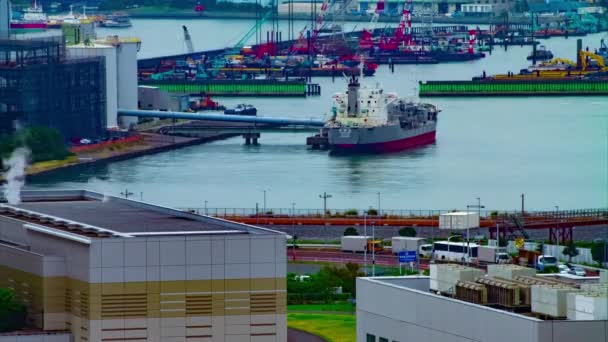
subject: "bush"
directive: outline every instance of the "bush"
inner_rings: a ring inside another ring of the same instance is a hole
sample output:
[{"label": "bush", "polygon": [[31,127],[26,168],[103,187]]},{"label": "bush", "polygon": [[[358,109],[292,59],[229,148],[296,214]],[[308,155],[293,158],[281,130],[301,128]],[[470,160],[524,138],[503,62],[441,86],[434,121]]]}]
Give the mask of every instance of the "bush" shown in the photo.
[{"label": "bush", "polygon": [[378,210],[374,209],[368,209],[367,211],[367,215],[370,216],[377,216],[378,214]]},{"label": "bush", "polygon": [[555,273],[559,273],[559,271],[558,267],[554,266],[547,266],[549,267],[544,267],[542,271],[540,273],[550,274]]},{"label": "bush", "polygon": [[416,237],[417,233],[415,229],[412,227],[404,227],[399,230],[399,236],[408,237]]},{"label": "bush", "polygon": [[344,214],[348,216],[357,216],[358,214],[358,210],[356,209],[349,209],[345,211]]},{"label": "bush", "polygon": [[425,276],[430,276],[430,270],[426,269],[427,270],[423,270],[422,274]]},{"label": "bush", "polygon": [[14,297],[14,293],[10,289],[0,288],[0,332],[5,332],[17,330],[22,328],[25,326],[26,316],[26,311],[25,306],[17,302]]},{"label": "bush", "polygon": [[38,162],[52,160],[63,160],[71,154],[67,149],[64,140],[58,131],[54,129],[46,127],[31,127],[19,131],[0,140],[0,155],[3,159],[8,158],[13,151],[19,147],[26,147],[31,151],[31,162]]},{"label": "bush", "polygon": [[345,236],[358,236],[359,234],[357,230],[353,227],[350,227],[346,228],[343,234]]}]

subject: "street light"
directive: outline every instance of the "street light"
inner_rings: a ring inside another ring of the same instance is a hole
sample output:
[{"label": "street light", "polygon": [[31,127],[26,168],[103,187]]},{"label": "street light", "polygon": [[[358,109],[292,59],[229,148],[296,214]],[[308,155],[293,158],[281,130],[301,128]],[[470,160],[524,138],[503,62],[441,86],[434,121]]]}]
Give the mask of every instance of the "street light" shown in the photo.
[{"label": "street light", "polygon": [[455,237],[459,237],[459,235],[451,235],[453,236],[448,237],[448,261],[449,263],[450,251],[450,240]]},{"label": "street light", "polygon": [[204,202],[204,211],[205,215],[209,215],[208,214],[207,206],[208,202],[206,199]]},{"label": "street light", "polygon": [[[478,210],[478,218],[480,221],[481,217],[481,209],[486,207],[482,205],[481,204],[480,197],[476,197],[478,203],[475,205],[467,205],[467,258],[467,263],[469,263],[471,258],[470,239],[470,235],[469,212],[470,208],[477,208]],[[479,231],[480,226],[480,222],[479,220],[478,229]]]},{"label": "street light", "polygon": [[[557,240],[556,242],[558,247],[558,251],[559,253],[560,238],[559,223],[559,219],[557,218],[559,210],[559,206],[557,205],[553,207],[555,208],[556,223],[556,228]],[[559,260],[559,255],[558,258]]]}]

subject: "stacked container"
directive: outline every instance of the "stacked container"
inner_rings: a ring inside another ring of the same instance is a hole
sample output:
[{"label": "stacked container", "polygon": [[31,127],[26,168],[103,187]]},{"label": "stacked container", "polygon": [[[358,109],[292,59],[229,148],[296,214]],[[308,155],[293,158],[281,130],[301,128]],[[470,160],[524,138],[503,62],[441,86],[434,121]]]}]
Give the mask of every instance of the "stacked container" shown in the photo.
[{"label": "stacked container", "polygon": [[452,264],[430,264],[430,289],[439,293],[454,294],[457,281],[473,281],[475,278],[483,276],[483,272],[481,270],[464,266]]},{"label": "stacked container", "polygon": [[567,294],[572,293],[581,292],[578,289],[571,287],[556,285],[551,286],[547,285],[533,285],[531,293],[532,298],[531,311],[534,313],[546,315],[555,318],[562,318],[567,317],[568,306],[567,303]]},{"label": "stacked container", "polygon": [[567,296],[567,318],[570,320],[608,320],[608,294],[604,293],[596,293],[588,292],[586,293],[569,293]]},{"label": "stacked container", "polygon": [[536,275],[536,270],[531,268],[516,265],[504,264],[499,264],[495,265],[487,265],[487,275],[491,277],[497,277],[505,279],[513,280],[518,276],[524,276],[531,277]]}]

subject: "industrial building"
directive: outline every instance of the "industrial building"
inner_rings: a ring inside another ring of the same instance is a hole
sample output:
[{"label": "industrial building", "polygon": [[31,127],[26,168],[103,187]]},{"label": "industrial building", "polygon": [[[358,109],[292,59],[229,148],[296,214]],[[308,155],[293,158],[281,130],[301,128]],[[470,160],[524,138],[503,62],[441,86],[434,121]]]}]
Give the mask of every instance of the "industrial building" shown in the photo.
[{"label": "industrial building", "polygon": [[80,137],[98,137],[104,134],[106,126],[106,103],[105,60],[100,57],[67,58],[65,43],[62,35],[26,39],[0,39],[0,135],[14,132],[16,121],[25,126],[45,126],[57,129],[67,140]]},{"label": "industrial building", "polygon": [[271,230],[190,213],[87,191],[71,190],[67,191],[23,191],[20,205],[0,204],[0,287],[10,287],[28,308],[30,324],[45,331],[69,331],[75,341],[286,341],[286,258],[284,234]]},{"label": "industrial building", "polygon": [[128,128],[137,122],[137,118],[131,117],[121,117],[119,123],[117,120],[117,112],[118,108],[127,109],[138,109],[137,54],[141,45],[141,41],[137,38],[123,38],[116,36],[110,36],[103,39],[98,39],[67,46],[67,55],[71,58],[77,58],[102,57],[105,61],[105,76],[106,110],[105,115],[107,128],[115,128],[119,126],[124,128]]},{"label": "industrial building", "polygon": [[357,279],[357,342],[397,342],[414,341],[437,342],[453,341],[500,342],[569,342],[573,341],[600,342],[608,341],[608,322],[606,310],[608,306],[608,284],[572,284],[549,277],[534,276],[534,270],[510,265],[498,265],[485,276],[481,270],[455,265],[442,265],[431,271],[431,277],[370,277]]}]

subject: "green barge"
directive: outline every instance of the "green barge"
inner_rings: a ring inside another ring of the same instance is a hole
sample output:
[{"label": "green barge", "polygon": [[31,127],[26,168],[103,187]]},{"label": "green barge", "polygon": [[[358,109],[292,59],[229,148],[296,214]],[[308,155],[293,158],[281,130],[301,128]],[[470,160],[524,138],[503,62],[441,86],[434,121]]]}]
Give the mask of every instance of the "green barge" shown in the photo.
[{"label": "green barge", "polygon": [[170,80],[140,80],[138,85],[152,86],[157,87],[167,92],[178,93],[211,95],[216,96],[266,96],[289,97],[304,97],[308,95],[320,95],[320,86],[317,84],[309,84],[304,81],[247,80],[208,80],[192,81]]},{"label": "green barge", "polygon": [[572,79],[566,80],[562,79],[558,80],[543,79],[541,80],[483,80],[461,81],[428,81],[419,83],[419,96],[423,97],[438,96],[457,96],[461,97],[470,96],[576,96],[603,95],[608,95],[608,79]]}]

